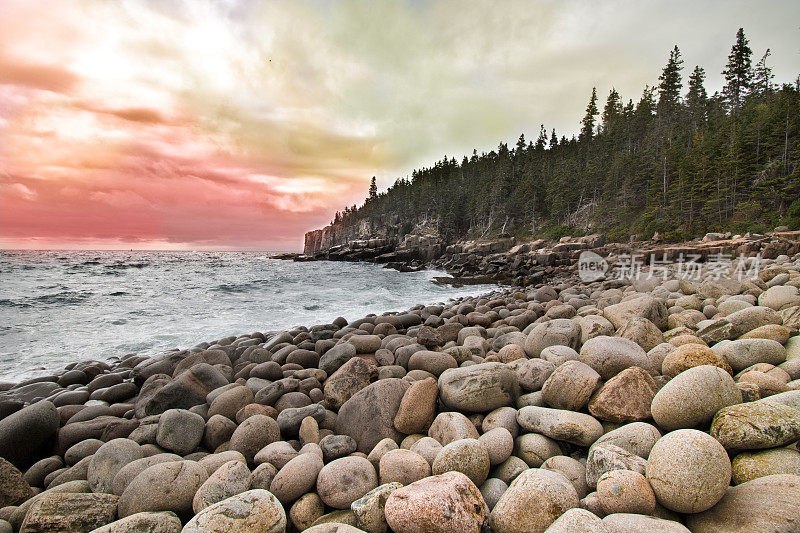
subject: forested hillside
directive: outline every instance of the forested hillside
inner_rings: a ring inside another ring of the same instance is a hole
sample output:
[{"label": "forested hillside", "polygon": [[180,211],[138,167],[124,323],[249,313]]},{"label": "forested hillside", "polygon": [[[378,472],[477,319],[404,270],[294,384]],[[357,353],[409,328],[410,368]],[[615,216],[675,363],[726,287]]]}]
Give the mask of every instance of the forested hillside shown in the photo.
[{"label": "forested hillside", "polygon": [[626,240],[631,233],[649,238],[656,231],[667,240],[688,239],[710,230],[765,231],[779,224],[800,228],[800,79],[776,86],[769,64],[769,49],[755,58],[742,29],[738,31],[723,74],[725,84],[722,93],[708,95],[704,86],[706,74],[702,67],[685,68],[677,45],[671,52],[660,78],[651,86],[646,86],[638,101],[624,101],[613,88],[602,103],[594,89],[582,120],[580,134],[568,139],[542,125],[533,142],[522,134],[514,147],[503,143],[490,153],[473,153],[460,159],[446,157],[431,167],[413,171],[410,179],[401,178],[385,192],[378,194],[373,182],[364,205],[337,213],[334,222],[346,227],[367,220],[375,225],[395,214],[406,223],[398,230],[401,236],[422,220],[435,223],[445,240],[490,237],[503,233],[520,236],[558,236],[600,231],[613,240]]}]

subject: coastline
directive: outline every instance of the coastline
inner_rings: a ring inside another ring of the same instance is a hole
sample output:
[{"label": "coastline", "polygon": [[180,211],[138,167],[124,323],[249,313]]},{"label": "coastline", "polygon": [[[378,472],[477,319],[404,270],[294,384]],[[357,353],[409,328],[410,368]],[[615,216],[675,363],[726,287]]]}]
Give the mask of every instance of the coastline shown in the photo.
[{"label": "coastline", "polygon": [[[349,531],[405,530],[445,519],[424,501],[448,501],[468,530],[513,531],[519,525],[521,505],[527,508],[524,520],[544,528],[561,519],[648,529],[656,519],[669,521],[671,529],[724,526],[732,517],[725,495],[731,482],[743,495],[749,526],[799,520],[797,501],[800,493],[781,482],[800,461],[796,443],[800,436],[800,254],[763,259],[760,248],[739,266],[733,256],[724,276],[678,277],[682,263],[646,264],[629,279],[616,276],[621,255],[596,256],[608,263],[605,273],[584,270],[588,249],[569,250],[579,261],[554,266],[551,276],[527,287],[509,287],[439,305],[418,305],[404,311],[285,330],[228,337],[149,357],[131,354],[113,363],[79,361],[58,374],[0,387],[0,465],[18,489],[0,515],[15,528],[34,528],[65,514],[83,531],[120,521],[131,524],[153,523],[167,531],[221,531],[239,524],[230,509],[243,509],[245,519],[275,523],[274,531],[330,531],[334,524],[350,525]],[[766,459],[771,475],[756,474],[737,457],[782,445],[791,458]],[[752,423],[764,409],[781,411],[781,417],[763,427]],[[658,485],[663,476],[680,481],[679,486]],[[608,491],[611,483],[623,488],[624,498]],[[711,393],[717,385],[725,390],[722,401]],[[528,503],[544,499],[548,506],[528,508]],[[698,265],[711,268],[714,254]],[[176,478],[170,487],[158,480]],[[758,507],[765,498],[774,505]]]}]

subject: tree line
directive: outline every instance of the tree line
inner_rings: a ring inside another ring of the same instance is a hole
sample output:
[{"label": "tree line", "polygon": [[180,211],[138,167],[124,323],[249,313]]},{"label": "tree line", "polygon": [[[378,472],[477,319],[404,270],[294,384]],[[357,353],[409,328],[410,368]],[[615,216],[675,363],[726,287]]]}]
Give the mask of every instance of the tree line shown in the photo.
[{"label": "tree line", "polygon": [[753,65],[753,53],[742,28],[738,30],[724,72],[723,90],[710,96],[705,89],[706,72],[698,65],[691,70],[684,87],[684,66],[679,47],[672,48],[657,83],[645,87],[638,101],[625,101],[613,87],[600,110],[596,88],[592,92],[577,137],[565,138],[541,125],[535,142],[521,135],[513,147],[501,142],[496,150],[463,157],[460,162],[450,156],[397,180],[387,191],[378,194],[374,177],[365,203],[336,213],[333,223],[351,225],[366,220],[375,225],[396,216],[402,223],[392,231],[401,237],[422,221],[434,224],[446,241],[504,235],[556,237],[602,231],[610,240],[625,240],[634,233],[645,239],[657,232],[666,240],[688,239],[708,231],[763,232],[781,223],[800,230],[800,76],[792,83],[775,84],[767,49]]}]

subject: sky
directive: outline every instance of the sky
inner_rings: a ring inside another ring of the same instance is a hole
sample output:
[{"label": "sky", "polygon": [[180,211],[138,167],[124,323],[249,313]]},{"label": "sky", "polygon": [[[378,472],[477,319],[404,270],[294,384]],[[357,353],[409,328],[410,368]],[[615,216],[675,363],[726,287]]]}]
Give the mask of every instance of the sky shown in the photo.
[{"label": "sky", "polygon": [[672,47],[677,44],[684,58],[684,80],[696,64],[706,68],[709,94],[722,88],[721,74],[737,29],[743,26],[756,62],[769,46],[776,82],[790,82],[800,73],[800,1],[652,1],[268,0],[0,0],[0,248],[225,249],[301,250],[304,232],[326,225],[338,209],[364,201],[372,175],[382,191],[411,171],[442,158],[492,150],[500,141],[514,143],[521,132],[534,139],[541,124],[568,136],[576,133],[593,87],[597,87],[601,107],[611,87],[636,102],[646,84],[655,85]]}]

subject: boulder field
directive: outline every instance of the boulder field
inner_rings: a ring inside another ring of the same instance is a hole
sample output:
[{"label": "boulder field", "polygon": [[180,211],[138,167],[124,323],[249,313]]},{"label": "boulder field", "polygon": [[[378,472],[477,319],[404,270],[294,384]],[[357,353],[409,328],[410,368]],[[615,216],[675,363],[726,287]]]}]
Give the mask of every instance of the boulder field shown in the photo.
[{"label": "boulder field", "polygon": [[105,361],[80,361],[59,372],[18,383],[0,383],[0,533],[13,532],[321,532],[416,533],[459,532],[789,532],[800,528],[800,255],[763,261],[756,277],[691,280],[670,276],[584,282],[570,275],[525,289],[513,288],[409,310],[270,333],[229,337],[151,356],[131,354]]}]

